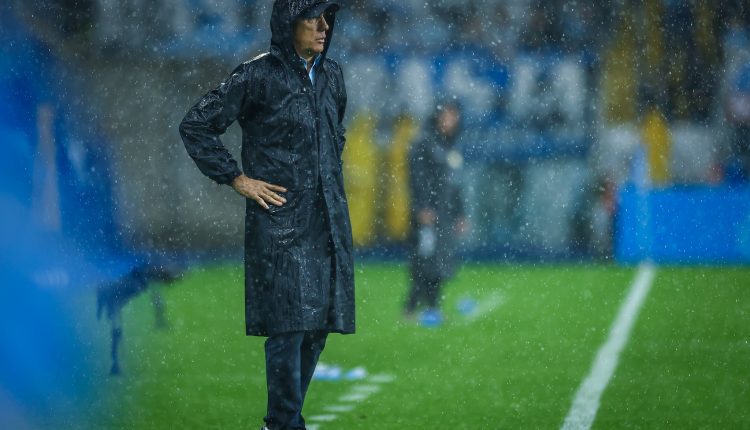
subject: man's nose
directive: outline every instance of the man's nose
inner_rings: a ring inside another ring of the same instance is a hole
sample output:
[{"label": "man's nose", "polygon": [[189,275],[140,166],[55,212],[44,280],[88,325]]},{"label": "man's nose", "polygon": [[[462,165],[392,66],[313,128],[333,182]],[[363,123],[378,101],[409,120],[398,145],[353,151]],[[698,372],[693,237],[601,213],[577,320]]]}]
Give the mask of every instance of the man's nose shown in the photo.
[{"label": "man's nose", "polygon": [[328,31],[330,27],[329,26],[324,16],[321,16],[321,18],[319,21],[319,29],[322,31]]}]

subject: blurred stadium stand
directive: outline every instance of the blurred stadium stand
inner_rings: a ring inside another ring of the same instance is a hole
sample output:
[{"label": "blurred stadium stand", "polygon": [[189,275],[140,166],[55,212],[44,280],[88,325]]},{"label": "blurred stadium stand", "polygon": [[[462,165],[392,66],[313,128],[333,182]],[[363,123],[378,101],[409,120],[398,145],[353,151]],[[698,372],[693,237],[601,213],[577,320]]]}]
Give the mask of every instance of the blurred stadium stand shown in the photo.
[{"label": "blurred stadium stand", "polygon": [[[404,157],[439,97],[455,96],[465,108],[463,147],[467,164],[466,197],[472,227],[464,245],[467,255],[478,258],[572,258],[615,255],[615,223],[618,203],[639,159],[649,164],[651,183],[660,190],[675,186],[711,187],[747,181],[742,144],[750,119],[742,116],[747,103],[748,12],[742,2],[589,1],[438,1],[350,1],[337,25],[331,56],[344,62],[349,93],[347,177],[356,244],[373,255],[398,249],[407,229],[408,199]],[[87,105],[91,125],[106,134],[112,166],[113,227],[127,248],[161,248],[235,252],[241,248],[242,204],[228,188],[220,189],[200,176],[183,152],[175,127],[187,107],[202,93],[219,83],[235,65],[266,50],[271,2],[230,0],[49,1],[16,3],[21,23],[50,46],[56,57],[83,82],[77,102]],[[237,128],[224,140],[237,155]]]}]

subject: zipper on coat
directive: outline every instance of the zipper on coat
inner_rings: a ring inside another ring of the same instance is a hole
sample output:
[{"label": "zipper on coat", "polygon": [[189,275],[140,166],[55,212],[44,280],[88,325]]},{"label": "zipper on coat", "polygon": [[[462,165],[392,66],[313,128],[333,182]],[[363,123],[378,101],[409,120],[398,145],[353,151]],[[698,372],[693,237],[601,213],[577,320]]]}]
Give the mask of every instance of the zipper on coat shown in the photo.
[{"label": "zipper on coat", "polygon": [[[315,189],[322,185],[323,180],[322,176],[321,161],[320,123],[318,96],[318,92],[316,89],[317,85],[310,78],[306,70],[304,70],[305,74],[304,75],[303,84],[306,89],[308,89],[308,96],[312,96],[312,103],[314,119],[314,127],[313,131],[314,135],[314,140],[317,157],[315,169],[316,170],[315,185]],[[317,79],[321,79],[319,75]]]}]

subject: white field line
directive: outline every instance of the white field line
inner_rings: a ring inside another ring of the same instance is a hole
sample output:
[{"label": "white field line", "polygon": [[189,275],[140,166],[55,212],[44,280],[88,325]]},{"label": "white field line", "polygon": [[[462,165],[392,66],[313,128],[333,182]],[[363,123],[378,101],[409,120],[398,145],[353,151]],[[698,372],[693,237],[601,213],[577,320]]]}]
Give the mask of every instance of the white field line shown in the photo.
[{"label": "white field line", "polygon": [[353,387],[352,386],[352,391],[356,393],[374,394],[380,391],[381,387],[377,385],[357,385]]},{"label": "white field line", "polygon": [[323,423],[329,423],[335,421],[338,417],[337,413],[344,413],[349,412],[355,409],[356,404],[365,400],[372,395],[379,392],[382,388],[379,384],[383,384],[391,382],[396,379],[394,375],[386,374],[377,374],[371,376],[365,380],[365,384],[354,385],[349,391],[338,399],[338,403],[326,406],[324,410],[329,413],[311,416],[305,420],[315,422],[307,425],[307,430],[321,430]]},{"label": "white field line", "polygon": [[562,430],[587,430],[591,428],[600,404],[601,397],[616,369],[620,354],[627,342],[640,309],[648,294],[655,278],[656,270],[653,264],[647,262],[640,265],[627,297],[621,306],[618,314],[611,327],[608,339],[600,348],[589,373],[578,389],[570,409],[562,426]]},{"label": "white field line", "polygon": [[395,380],[395,376],[390,374],[376,374],[368,378],[369,383],[370,382],[377,383],[387,383],[391,382]]},{"label": "white field line", "polygon": [[338,401],[346,403],[347,402],[359,402],[363,401],[369,397],[371,393],[359,393],[353,392],[355,393],[348,393],[340,397],[339,397]]},{"label": "white field line", "polygon": [[336,404],[334,405],[329,405],[325,407],[324,406],[324,411],[328,412],[337,413],[342,413],[349,412],[353,410],[355,406],[352,404],[340,405]]},{"label": "white field line", "polygon": [[338,416],[335,414],[326,414],[322,415],[317,415],[307,418],[311,421],[330,422],[335,420]]},{"label": "white field line", "polygon": [[479,303],[475,309],[465,317],[464,322],[466,325],[474,322],[486,315],[492,312],[499,307],[505,302],[505,296],[500,292],[495,292]]}]

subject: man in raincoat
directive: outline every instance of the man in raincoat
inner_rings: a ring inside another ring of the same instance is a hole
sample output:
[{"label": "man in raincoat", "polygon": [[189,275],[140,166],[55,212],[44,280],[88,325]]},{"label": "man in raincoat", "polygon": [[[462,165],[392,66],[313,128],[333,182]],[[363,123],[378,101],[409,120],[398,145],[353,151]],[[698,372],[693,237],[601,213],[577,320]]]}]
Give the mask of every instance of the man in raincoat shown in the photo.
[{"label": "man in raincoat", "polygon": [[[266,429],[305,429],[301,410],[312,375],[329,333],[351,334],[355,329],[353,261],[351,227],[342,174],[342,153],[345,143],[343,121],[346,102],[346,93],[341,67],[326,56],[333,34],[338,2],[327,0],[275,0],[272,11],[270,52],[242,64],[219,86],[205,95],[187,114],[180,125],[180,132],[187,151],[202,172],[217,183],[230,185],[246,199],[245,268],[246,331],[248,335],[268,337],[265,344],[268,397]],[[242,128],[242,170],[218,137],[236,120]]]},{"label": "man in raincoat", "polygon": [[410,269],[411,287],[406,300],[404,314],[410,319],[419,307],[426,307],[420,317],[420,323],[426,326],[440,325],[442,321],[439,305],[443,283],[453,276],[456,269],[456,251],[458,238],[465,233],[467,226],[465,219],[461,184],[463,179],[463,158],[459,150],[460,130],[460,108],[457,102],[447,99],[439,104],[424,136],[411,147],[409,155],[411,207]]}]

